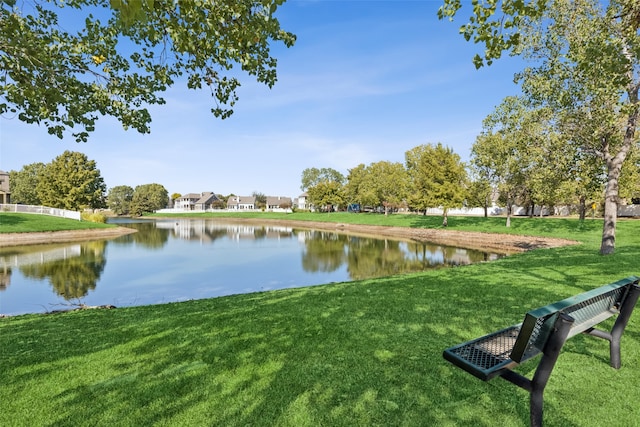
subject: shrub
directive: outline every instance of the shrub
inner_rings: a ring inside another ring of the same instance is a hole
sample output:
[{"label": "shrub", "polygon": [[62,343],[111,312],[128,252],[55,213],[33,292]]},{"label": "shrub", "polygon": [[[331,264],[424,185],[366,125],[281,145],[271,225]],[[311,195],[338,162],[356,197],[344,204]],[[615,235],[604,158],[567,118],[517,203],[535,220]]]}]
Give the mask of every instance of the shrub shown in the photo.
[{"label": "shrub", "polygon": [[97,212],[93,213],[89,212],[82,212],[81,216],[82,220],[91,222],[100,223],[106,223],[107,217],[102,213]]}]

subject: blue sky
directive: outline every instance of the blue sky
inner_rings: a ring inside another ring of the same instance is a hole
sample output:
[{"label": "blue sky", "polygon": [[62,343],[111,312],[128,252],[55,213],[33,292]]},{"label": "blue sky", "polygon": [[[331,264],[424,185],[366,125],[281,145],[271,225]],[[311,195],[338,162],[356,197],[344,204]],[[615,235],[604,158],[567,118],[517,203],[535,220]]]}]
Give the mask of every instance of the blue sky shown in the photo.
[{"label": "blue sky", "polygon": [[404,162],[405,152],[419,145],[439,142],[450,147],[466,161],[484,119],[505,97],[519,93],[512,76],[523,67],[518,59],[505,57],[482,69],[476,71],[471,59],[482,47],[465,41],[458,31],[462,17],[453,22],[438,20],[436,14],[441,0],[290,0],[278,9],[277,15],[283,28],[296,34],[299,39],[291,49],[276,44],[272,51],[278,59],[278,83],[271,89],[244,77],[234,115],[226,120],[217,119],[210,112],[213,102],[207,90],[196,92],[179,83],[166,93],[167,105],[151,107],[152,118],[151,134],[141,135],[132,130],[124,131],[115,120],[103,116],[87,143],[76,143],[69,134],[64,140],[48,135],[46,129],[4,117],[0,119],[0,169],[10,172],[33,162],[49,162],[66,150],[82,152],[96,162],[108,188],[120,185],[163,184],[170,194],[211,191],[221,194],[249,195],[255,191],[271,196],[299,197],[302,171],[311,167],[336,169],[346,176],[350,168],[379,161]]}]

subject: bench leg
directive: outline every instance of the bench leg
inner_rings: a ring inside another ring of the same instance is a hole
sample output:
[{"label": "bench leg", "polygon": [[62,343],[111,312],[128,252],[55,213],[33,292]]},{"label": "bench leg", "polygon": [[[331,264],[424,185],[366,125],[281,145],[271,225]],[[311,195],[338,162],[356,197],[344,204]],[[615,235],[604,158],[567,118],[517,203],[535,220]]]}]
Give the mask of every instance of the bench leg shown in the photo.
[{"label": "bench leg", "polygon": [[530,402],[530,421],[532,427],[538,427],[542,426],[543,416],[543,393],[558,358],[561,350],[566,340],[574,319],[564,314],[560,314],[554,325],[554,331],[549,338],[544,349],[542,358],[534,375],[531,381]]},{"label": "bench leg", "polygon": [[636,285],[632,285],[622,307],[611,332],[610,353],[610,362],[611,366],[618,370],[621,366],[620,341],[623,333],[627,325],[631,315],[640,295],[640,286]]},{"label": "bench leg", "polygon": [[509,370],[501,375],[502,378],[514,384],[530,393],[530,421],[531,427],[541,427],[543,419],[543,396],[544,390],[559,356],[561,350],[566,340],[574,319],[567,315],[561,313],[555,323],[554,330],[550,336],[544,349],[542,358],[534,375],[531,380],[515,372]]},{"label": "bench leg", "polygon": [[543,396],[544,390],[559,356],[561,350],[566,340],[574,319],[567,315],[561,313],[555,323],[553,331],[548,340],[544,349],[542,358],[534,375],[531,380],[515,372],[509,370],[502,374],[502,378],[526,390],[530,393],[530,423],[531,427],[541,427],[543,419]]},{"label": "bench leg", "polygon": [[610,344],[610,365],[617,370],[621,367],[621,354],[620,345],[621,337],[627,325],[636,304],[640,296],[640,286],[636,285],[632,285],[620,311],[615,323],[610,333],[594,328],[589,329],[583,332],[592,336],[608,340]]}]

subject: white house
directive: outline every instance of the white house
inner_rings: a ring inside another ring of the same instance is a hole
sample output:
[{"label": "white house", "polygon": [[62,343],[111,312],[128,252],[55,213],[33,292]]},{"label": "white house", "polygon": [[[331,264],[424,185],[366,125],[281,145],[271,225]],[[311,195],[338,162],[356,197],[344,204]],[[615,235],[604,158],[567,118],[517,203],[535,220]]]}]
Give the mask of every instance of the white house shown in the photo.
[{"label": "white house", "polygon": [[278,197],[268,196],[266,199],[266,209],[269,210],[290,209],[292,206],[292,201],[290,197],[276,196]]},{"label": "white house", "polygon": [[255,209],[255,205],[256,201],[254,196],[230,196],[227,201],[227,210],[251,210]]},{"label": "white house", "polygon": [[193,211],[191,210],[201,211],[205,211],[211,208],[214,203],[219,201],[219,198],[212,192],[205,192],[201,193],[188,193],[175,200],[174,209],[178,210]]},{"label": "white house", "polygon": [[296,204],[298,209],[307,210],[305,209],[310,209],[310,207],[307,203],[308,194],[306,192],[302,194],[297,198],[297,202]]}]

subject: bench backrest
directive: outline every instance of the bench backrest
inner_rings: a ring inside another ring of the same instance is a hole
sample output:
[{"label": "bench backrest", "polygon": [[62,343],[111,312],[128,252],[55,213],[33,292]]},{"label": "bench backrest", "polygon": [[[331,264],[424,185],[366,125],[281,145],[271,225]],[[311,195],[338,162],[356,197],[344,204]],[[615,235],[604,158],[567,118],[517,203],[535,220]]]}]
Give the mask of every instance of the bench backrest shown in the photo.
[{"label": "bench backrest", "polygon": [[618,281],[531,311],[527,313],[510,356],[511,360],[520,363],[542,352],[553,328],[557,317],[561,313],[567,314],[575,320],[569,333],[570,337],[588,330],[604,320],[619,313],[621,307],[632,286],[637,285],[640,280],[636,275]]}]

